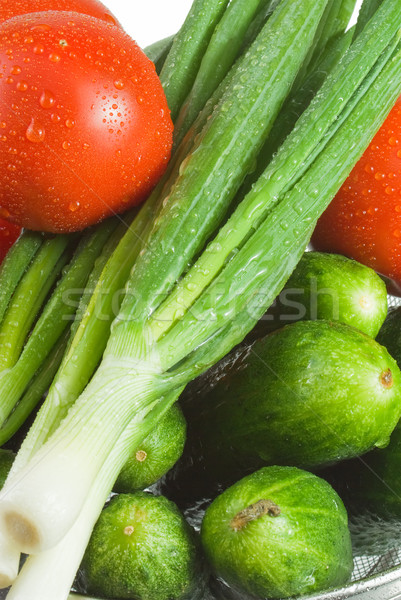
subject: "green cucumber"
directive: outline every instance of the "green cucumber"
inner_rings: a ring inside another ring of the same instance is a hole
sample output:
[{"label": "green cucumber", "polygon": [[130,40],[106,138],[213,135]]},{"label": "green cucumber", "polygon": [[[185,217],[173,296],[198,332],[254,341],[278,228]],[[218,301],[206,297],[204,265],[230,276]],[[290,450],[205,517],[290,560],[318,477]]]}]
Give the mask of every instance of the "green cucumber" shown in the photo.
[{"label": "green cucumber", "polygon": [[306,252],[271,309],[267,312],[258,328],[272,330],[301,319],[306,320],[322,319],[342,322],[359,329],[371,337],[376,337],[387,315],[387,296],[386,285],[375,271],[355,261],[340,255],[315,252]]},{"label": "green cucumber", "polygon": [[275,464],[313,468],[362,454],[374,448],[386,446],[401,414],[401,373],[396,363],[383,347],[360,331],[341,323],[322,321],[300,321],[283,328],[232,354],[206,377],[197,390],[193,390],[193,398],[187,398],[183,406],[189,425],[188,439],[192,440],[181,464],[199,462],[196,478],[202,477],[225,484],[261,466]]},{"label": "green cucumber", "polygon": [[166,472],[170,470],[180,457],[184,447],[186,436],[186,422],[181,410],[177,405],[173,405],[159,422],[154,429],[134,452],[123,468],[114,486],[114,491],[122,493],[130,493],[147,487],[159,480]]},{"label": "green cucumber", "polygon": [[261,598],[282,598],[320,591],[330,587],[344,584],[350,577],[353,565],[350,536],[345,508],[341,500],[328,483],[312,474],[293,467],[266,467],[239,481],[216,498],[206,511],[201,530],[201,539],[206,554],[216,574],[237,591],[253,594]]},{"label": "green cucumber", "polygon": [[134,494],[116,496],[102,512],[92,534],[78,576],[78,584],[81,592],[109,598],[144,600],[177,600],[195,597],[195,590],[200,586],[198,546],[193,531],[174,504],[162,496],[153,496],[144,492],[138,492]]}]

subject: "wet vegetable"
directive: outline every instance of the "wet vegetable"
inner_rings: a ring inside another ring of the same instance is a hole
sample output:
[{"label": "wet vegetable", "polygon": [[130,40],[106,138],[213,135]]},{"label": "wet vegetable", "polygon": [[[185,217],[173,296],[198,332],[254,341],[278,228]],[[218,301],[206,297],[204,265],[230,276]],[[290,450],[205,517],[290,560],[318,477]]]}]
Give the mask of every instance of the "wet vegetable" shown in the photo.
[{"label": "wet vegetable", "polygon": [[353,565],[350,536],[347,523],[347,514],[340,498],[327,482],[310,473],[289,467],[266,467],[239,481],[216,498],[207,510],[201,527],[201,540],[207,556],[216,574],[236,590],[246,592],[261,598],[285,598],[319,591],[347,582],[351,574]]},{"label": "wet vegetable", "polygon": [[95,527],[84,557],[80,570],[79,581],[86,592],[108,598],[134,598],[138,600],[178,600],[191,597],[200,585],[198,555],[198,551],[193,532],[173,503],[161,496],[156,497],[142,492],[130,495],[122,495],[115,497],[103,511]]}]

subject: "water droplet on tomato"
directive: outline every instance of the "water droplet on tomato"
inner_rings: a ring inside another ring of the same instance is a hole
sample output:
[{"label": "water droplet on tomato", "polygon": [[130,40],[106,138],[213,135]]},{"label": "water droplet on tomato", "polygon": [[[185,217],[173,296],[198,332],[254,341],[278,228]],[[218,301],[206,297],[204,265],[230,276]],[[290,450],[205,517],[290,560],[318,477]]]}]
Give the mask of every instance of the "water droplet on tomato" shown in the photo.
[{"label": "water droplet on tomato", "polygon": [[15,172],[16,171],[16,167],[13,163],[9,163],[7,166],[7,170],[11,172]]},{"label": "water droplet on tomato", "polygon": [[65,123],[66,127],[70,129],[72,129],[75,125],[75,121],[70,119],[67,119]]},{"label": "water droplet on tomato", "polygon": [[388,141],[389,145],[394,146],[398,144],[399,142],[397,138],[393,136],[391,137],[390,137]]},{"label": "water droplet on tomato", "polygon": [[24,43],[29,44],[29,43],[33,43],[34,41],[34,40],[33,36],[29,35],[31,36],[27,36],[24,40]]},{"label": "water droplet on tomato", "polygon": [[18,83],[16,87],[18,91],[26,91],[28,88],[28,84],[24,81],[22,81]]},{"label": "water droplet on tomato", "polygon": [[39,102],[42,107],[43,108],[48,109],[52,107],[55,103],[55,98],[52,92],[48,91],[49,90],[44,90],[41,95],[39,101]]},{"label": "water droplet on tomato", "polygon": [[68,204],[68,208],[71,212],[75,212],[78,209],[80,205],[79,201],[71,201],[69,205]]},{"label": "water droplet on tomato", "polygon": [[45,137],[45,130],[43,126],[34,118],[31,121],[31,122],[26,131],[26,137],[30,142],[37,143],[43,142]]},{"label": "water droplet on tomato", "polygon": [[13,66],[11,70],[11,74],[16,75],[20,74],[22,70],[20,66],[16,65],[14,66]]},{"label": "water droplet on tomato", "polygon": [[12,77],[7,77],[6,79],[6,83],[11,84],[15,81],[14,80]]},{"label": "water droplet on tomato", "polygon": [[40,55],[44,53],[44,46],[40,44],[38,44],[34,46],[33,51],[35,54]]},{"label": "water droplet on tomato", "polygon": [[49,56],[49,60],[52,62],[56,63],[60,61],[61,59],[60,55],[59,55],[56,53],[51,53]]},{"label": "water droplet on tomato", "polygon": [[64,141],[62,144],[62,148],[65,150],[69,149],[70,147],[70,143],[68,141]]},{"label": "water droplet on tomato", "polygon": [[390,186],[387,186],[385,189],[385,193],[388,195],[390,195],[395,192],[395,189]]},{"label": "water droplet on tomato", "polygon": [[121,80],[117,80],[113,82],[116,89],[120,90],[124,88],[124,82]]},{"label": "water droplet on tomato", "polygon": [[0,128],[2,128],[2,129],[6,128],[6,122],[2,121],[1,123],[0,121]]},{"label": "water droplet on tomato", "polygon": [[142,104],[144,101],[144,100],[142,96],[138,96],[136,99],[138,103],[138,104]]},{"label": "water droplet on tomato", "polygon": [[374,177],[377,181],[381,180],[385,178],[385,175],[383,173],[379,172],[377,172]]},{"label": "water droplet on tomato", "polygon": [[82,146],[84,150],[88,150],[90,147],[91,146],[87,143],[83,143],[83,146]]},{"label": "water droplet on tomato", "polygon": [[394,237],[399,238],[401,237],[401,230],[397,229],[393,231],[393,233]]},{"label": "water droplet on tomato", "polygon": [[51,116],[51,120],[53,123],[57,123],[60,122],[61,118],[60,116],[55,113],[52,113]]}]

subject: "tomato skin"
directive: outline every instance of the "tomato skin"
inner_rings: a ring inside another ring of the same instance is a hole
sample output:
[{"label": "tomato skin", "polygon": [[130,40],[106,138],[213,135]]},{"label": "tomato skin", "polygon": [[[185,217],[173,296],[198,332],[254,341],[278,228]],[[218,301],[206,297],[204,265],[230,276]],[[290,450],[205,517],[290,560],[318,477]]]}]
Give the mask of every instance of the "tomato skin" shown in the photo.
[{"label": "tomato skin", "polygon": [[336,196],[318,222],[312,238],[312,245],[317,250],[341,253],[369,266],[394,281],[397,285],[401,284],[401,99],[399,99],[391,111],[381,128],[360,160],[356,165]]},{"label": "tomato skin", "polygon": [[53,232],[65,232],[83,229],[110,215],[123,212],[143,200],[163,173],[170,157],[173,127],[164,93],[153,64],[129,36],[113,25],[84,14],[51,11],[18,16],[5,22],[0,29],[0,206],[0,215],[25,228]]},{"label": "tomato skin", "polygon": [[0,263],[2,262],[11,247],[18,238],[22,230],[17,226],[3,219],[0,219]]},{"label": "tomato skin", "polygon": [[64,11],[72,11],[85,14],[90,15],[121,27],[119,23],[112,13],[98,0],[0,0],[0,23],[16,16],[30,13],[53,10]]}]

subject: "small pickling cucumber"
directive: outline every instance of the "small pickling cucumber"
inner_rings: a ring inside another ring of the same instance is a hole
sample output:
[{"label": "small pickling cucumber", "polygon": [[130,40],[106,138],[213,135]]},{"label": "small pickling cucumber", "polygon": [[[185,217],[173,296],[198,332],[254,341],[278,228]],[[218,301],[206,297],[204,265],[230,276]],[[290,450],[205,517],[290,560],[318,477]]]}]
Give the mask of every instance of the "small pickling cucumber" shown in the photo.
[{"label": "small pickling cucumber", "polygon": [[163,496],[155,496],[141,491],[134,494],[123,494],[113,497],[110,503],[102,512],[92,534],[79,571],[77,583],[81,592],[106,598],[145,600],[177,600],[193,598],[200,583],[200,576],[198,546],[194,533],[176,506]]},{"label": "small pickling cucumber", "polygon": [[215,573],[236,590],[252,594],[260,598],[283,598],[320,591],[347,582],[351,574],[353,566],[350,536],[346,511],[340,498],[327,482],[308,472],[292,467],[273,467],[264,468],[244,478],[226,490],[212,502],[206,511],[201,529],[201,539],[207,557]]},{"label": "small pickling cucumber", "polygon": [[268,331],[299,320],[313,320],[320,319],[343,322],[357,328],[372,337],[376,336],[387,315],[387,292],[385,283],[374,270],[353,260],[337,254],[314,252],[306,252],[273,305],[263,318],[259,328]]},{"label": "small pickling cucumber", "polygon": [[401,373],[396,363],[384,347],[360,331],[344,324],[324,321],[299,321],[274,332],[231,356],[219,367],[209,373],[207,380],[197,397],[186,399],[184,410],[189,424],[188,447],[192,462],[200,464],[198,473],[225,484],[264,465],[289,465],[307,468],[313,468],[360,455],[376,447],[385,447],[401,415]]},{"label": "small pickling cucumber", "polygon": [[114,491],[122,493],[130,493],[147,487],[154,483],[173,467],[182,454],[186,437],[186,422],[181,410],[177,405],[173,405],[159,422],[155,428],[135,451],[124,466],[114,486]]}]

